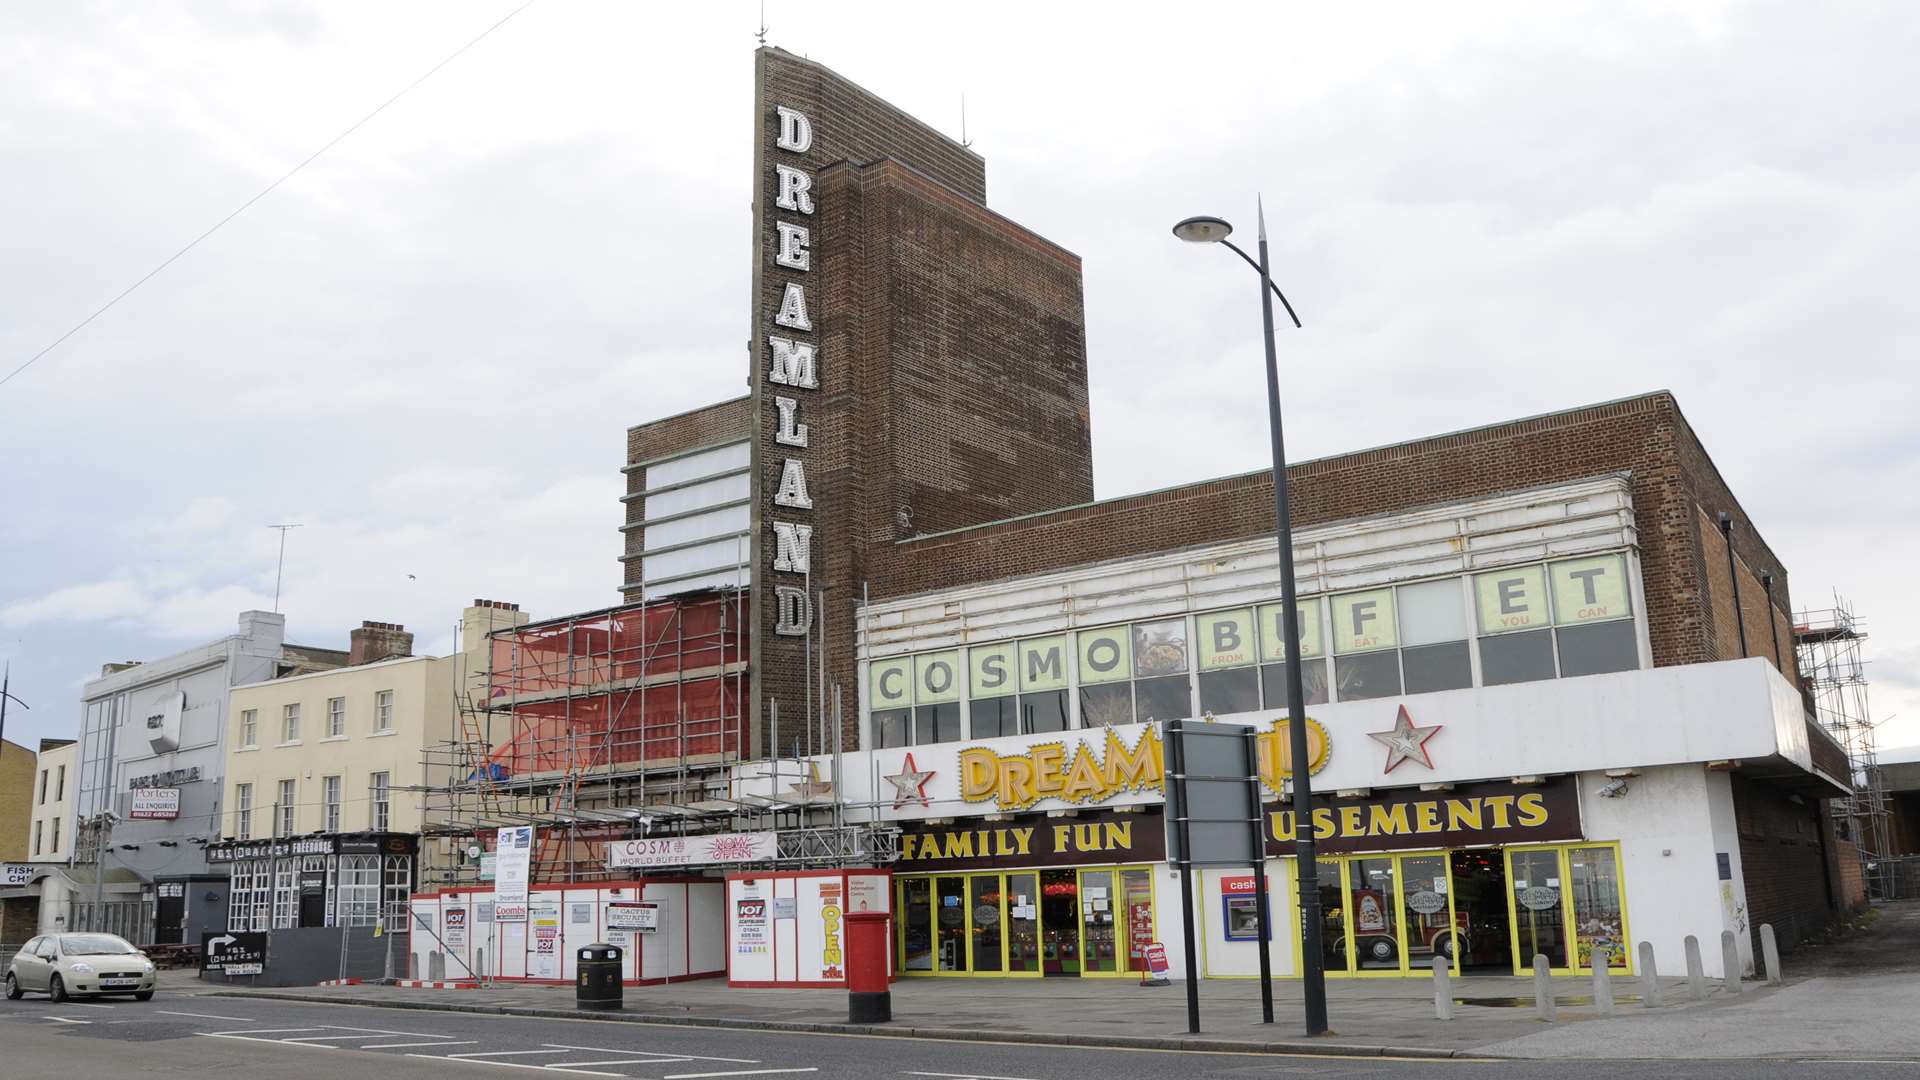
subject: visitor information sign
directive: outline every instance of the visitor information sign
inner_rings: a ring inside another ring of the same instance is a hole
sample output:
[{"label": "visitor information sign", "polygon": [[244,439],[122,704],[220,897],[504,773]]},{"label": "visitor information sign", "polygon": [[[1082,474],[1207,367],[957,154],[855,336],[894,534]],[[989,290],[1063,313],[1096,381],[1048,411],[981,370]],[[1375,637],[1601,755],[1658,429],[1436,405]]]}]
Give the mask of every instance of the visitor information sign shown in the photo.
[{"label": "visitor information sign", "polygon": [[527,920],[531,849],[533,840],[533,826],[499,828],[497,835],[495,918],[496,922],[523,922]]}]

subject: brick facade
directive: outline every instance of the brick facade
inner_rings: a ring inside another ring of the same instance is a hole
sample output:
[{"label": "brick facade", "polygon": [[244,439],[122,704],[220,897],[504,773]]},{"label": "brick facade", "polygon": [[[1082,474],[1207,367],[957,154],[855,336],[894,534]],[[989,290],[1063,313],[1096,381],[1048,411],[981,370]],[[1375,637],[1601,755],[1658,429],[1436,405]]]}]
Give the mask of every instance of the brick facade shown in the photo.
[{"label": "brick facade", "polygon": [[1747,901],[1747,930],[1753,937],[1758,957],[1758,926],[1770,923],[1783,950],[1820,932],[1841,904],[1841,872],[1830,820],[1819,801],[1794,801],[1782,789],[1735,774],[1731,781]]}]

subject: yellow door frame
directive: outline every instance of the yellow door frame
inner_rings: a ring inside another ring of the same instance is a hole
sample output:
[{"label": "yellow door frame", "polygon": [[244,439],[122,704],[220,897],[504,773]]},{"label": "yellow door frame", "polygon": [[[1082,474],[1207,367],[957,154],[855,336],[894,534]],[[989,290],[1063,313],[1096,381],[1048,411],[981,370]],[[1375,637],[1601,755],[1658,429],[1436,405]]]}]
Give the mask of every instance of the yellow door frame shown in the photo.
[{"label": "yellow door frame", "polygon": [[[923,977],[1039,978],[1045,976],[1043,951],[1039,971],[1015,972],[1008,970],[1010,941],[1006,921],[1008,876],[1031,875],[1035,883],[1035,927],[1044,937],[1046,925],[1039,889],[1043,869],[1071,869],[1075,871],[1075,952],[1080,968],[1076,977],[1133,977],[1138,973],[1126,970],[1121,952],[1131,941],[1120,933],[1131,925],[1118,922],[1119,909],[1113,905],[1124,896],[1123,875],[1130,870],[1146,873],[1155,941],[1159,940],[1157,887],[1150,864],[1130,864],[1113,866],[1020,868],[1008,870],[929,872],[895,876],[895,910],[903,913],[895,943],[896,969],[902,976]],[[1109,912],[1115,919],[1115,972],[1087,971],[1086,933],[1083,874],[1109,873]],[[974,879],[995,879],[1000,917],[1000,970],[979,972],[975,959],[975,924],[972,897]],[[926,881],[932,939],[932,968],[925,970],[906,969],[905,934],[907,907],[905,900],[908,881]],[[939,879],[960,878],[965,948],[963,970],[946,969],[941,962],[939,908]]]},{"label": "yellow door frame", "polygon": [[[1451,966],[1455,976],[1462,971],[1450,857],[1451,849],[1420,849],[1404,852],[1343,853],[1318,856],[1316,862],[1337,867],[1339,891],[1342,915],[1344,969],[1328,968],[1325,973],[1328,978],[1401,978],[1427,973],[1426,967],[1416,972],[1411,967],[1409,930],[1406,917],[1404,881],[1404,859],[1435,856],[1440,859],[1447,878],[1447,915],[1455,943]],[[1387,859],[1392,863],[1394,880],[1393,895],[1395,935],[1398,948],[1398,965],[1393,968],[1361,969],[1356,958],[1357,936],[1351,901],[1352,891],[1349,866],[1354,860]],[[1297,860],[1289,856],[1281,860],[1295,863],[1289,894],[1288,920],[1294,929],[1294,949],[1297,973],[1304,961],[1304,930],[1299,917]]]},{"label": "yellow door frame", "polygon": [[1561,883],[1559,903],[1562,914],[1567,965],[1550,967],[1550,972],[1559,975],[1592,974],[1592,964],[1581,965],[1571,868],[1572,854],[1575,850],[1609,850],[1612,855],[1618,890],[1622,936],[1621,947],[1625,963],[1621,973],[1630,977],[1637,973],[1629,920],[1629,910],[1623,860],[1618,841],[1581,841],[1556,844],[1517,845],[1503,849],[1510,934],[1510,946],[1516,976],[1531,972],[1531,957],[1523,961],[1518,943],[1518,908],[1516,891],[1513,886],[1513,857],[1514,853],[1550,851],[1556,853]]}]

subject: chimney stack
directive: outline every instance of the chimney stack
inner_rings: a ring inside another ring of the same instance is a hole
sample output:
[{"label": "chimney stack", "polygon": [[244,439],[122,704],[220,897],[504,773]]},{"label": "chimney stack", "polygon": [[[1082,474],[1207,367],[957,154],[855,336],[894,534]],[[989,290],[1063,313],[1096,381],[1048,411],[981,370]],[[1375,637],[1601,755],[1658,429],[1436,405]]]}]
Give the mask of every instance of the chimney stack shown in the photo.
[{"label": "chimney stack", "polygon": [[411,656],[413,636],[400,624],[364,620],[360,627],[350,632],[349,666],[363,665],[397,657]]}]

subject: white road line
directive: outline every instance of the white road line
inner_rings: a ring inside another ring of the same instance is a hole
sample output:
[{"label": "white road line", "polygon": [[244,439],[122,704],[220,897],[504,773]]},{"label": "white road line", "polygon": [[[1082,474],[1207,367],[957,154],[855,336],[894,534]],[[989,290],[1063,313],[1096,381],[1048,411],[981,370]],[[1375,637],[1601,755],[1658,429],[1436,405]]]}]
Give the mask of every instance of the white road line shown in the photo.
[{"label": "white road line", "polygon": [[633,1056],[655,1056],[656,1059],[717,1061],[721,1062],[745,1064],[760,1064],[759,1059],[739,1059],[724,1057],[683,1054],[659,1054],[650,1051],[600,1047],[592,1047],[564,1044],[540,1044],[547,1048],[585,1051]]},{"label": "white road line", "polygon": [[456,1041],[432,1041],[389,1044],[366,1044],[357,1049],[377,1049],[406,1048],[428,1046],[470,1045],[477,1044],[477,1040],[460,1040]]},{"label": "white road line", "polygon": [[82,1007],[100,1009],[110,1009],[114,1007],[110,1005],[85,1003],[79,1002],[67,1002],[64,1006],[71,1007]]},{"label": "white road line", "polygon": [[350,1034],[340,1033],[298,1037],[283,1039],[277,1041],[289,1043],[300,1043],[339,1040],[380,1039],[391,1037],[383,1033],[365,1034]]},{"label": "white road line", "polygon": [[258,1022],[252,1019],[212,1014],[205,1014],[158,1009],[153,1011],[169,1015],[216,1019],[235,1022]]},{"label": "white road line", "polygon": [[925,1072],[907,1071],[902,1075],[943,1078],[950,1078],[950,1080],[1032,1080],[1032,1078],[1004,1077],[975,1073],[961,1073]]},{"label": "white road line", "polygon": [[258,1043],[273,1045],[292,1045],[303,1048],[324,1049],[336,1049],[340,1048],[327,1043],[309,1043],[289,1042],[284,1040],[261,1038],[235,1034],[195,1033],[203,1037],[208,1037],[226,1039],[238,1041],[250,1041]]},{"label": "white road line", "polygon": [[810,1067],[806,1068],[789,1068],[673,1074],[666,1075],[662,1080],[698,1080],[698,1078],[767,1075],[778,1074],[811,1073],[818,1072],[817,1068]]},{"label": "white road line", "polygon": [[610,1065],[648,1065],[695,1060],[688,1057],[661,1057],[645,1058],[625,1057],[627,1058],[547,1064],[540,1067],[550,1070],[563,1071],[591,1066]]},{"label": "white road line", "polygon": [[244,1029],[240,1031],[224,1032],[198,1033],[204,1035],[238,1035],[243,1034],[256,1035],[276,1033],[308,1032],[325,1030],[325,1028],[317,1026],[275,1029]]},{"label": "white road line", "polygon": [[[520,1068],[537,1071],[549,1071],[544,1066],[517,1062],[488,1060],[483,1058],[473,1058],[411,1053],[405,1056],[425,1059]],[[572,1073],[572,1075],[612,1077],[622,1080],[630,1080],[625,1074],[598,1072],[582,1069]]]},{"label": "white road line", "polygon": [[92,1021],[88,1021],[56,1016],[46,1016],[45,1019],[56,1021],[69,1024],[80,1024],[82,1025],[94,1023]]},{"label": "white road line", "polygon": [[569,1051],[562,1049],[539,1049],[535,1050],[519,1050],[484,1052],[470,1052],[458,1054],[443,1055],[450,1058],[463,1059],[550,1054],[563,1054]]}]

